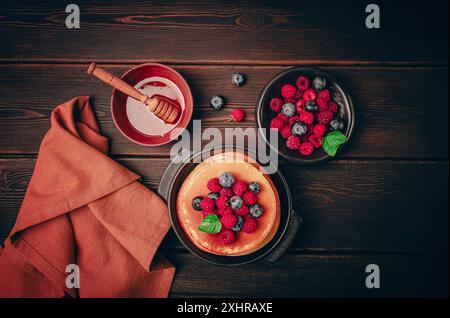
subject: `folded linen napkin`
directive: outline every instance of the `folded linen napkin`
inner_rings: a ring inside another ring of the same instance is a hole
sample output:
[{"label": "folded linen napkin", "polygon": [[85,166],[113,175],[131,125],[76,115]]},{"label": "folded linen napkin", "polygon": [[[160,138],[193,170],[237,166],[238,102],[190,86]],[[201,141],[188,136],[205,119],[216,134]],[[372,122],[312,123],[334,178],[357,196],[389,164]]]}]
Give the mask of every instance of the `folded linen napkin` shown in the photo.
[{"label": "folded linen napkin", "polygon": [[[51,126],[41,144],[36,164],[14,227],[0,252],[0,297],[61,297],[67,294],[73,297],[167,297],[176,269],[163,257],[156,254],[156,250],[170,227],[167,208],[162,199],[141,184],[138,176],[107,156],[109,140],[101,135],[87,96],[75,98],[55,108],[51,116]],[[74,273],[71,263],[78,266],[79,288],[73,288],[73,284],[66,284],[69,275]]]}]

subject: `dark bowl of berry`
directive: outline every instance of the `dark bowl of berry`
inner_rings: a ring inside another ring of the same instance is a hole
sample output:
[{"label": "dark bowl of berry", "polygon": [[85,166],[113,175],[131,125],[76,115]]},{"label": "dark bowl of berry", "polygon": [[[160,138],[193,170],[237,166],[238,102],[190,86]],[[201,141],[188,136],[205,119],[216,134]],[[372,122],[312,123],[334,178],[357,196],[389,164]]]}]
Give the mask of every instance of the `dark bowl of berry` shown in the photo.
[{"label": "dark bowl of berry", "polygon": [[[317,68],[309,67],[292,67],[275,76],[264,88],[258,101],[256,112],[257,123],[259,128],[266,128],[259,130],[262,138],[283,157],[291,162],[299,164],[310,164],[322,162],[331,158],[341,151],[350,138],[353,132],[355,116],[353,104],[351,98],[337,81],[330,75]],[[278,135],[278,142],[274,143],[269,136],[271,132]]]}]

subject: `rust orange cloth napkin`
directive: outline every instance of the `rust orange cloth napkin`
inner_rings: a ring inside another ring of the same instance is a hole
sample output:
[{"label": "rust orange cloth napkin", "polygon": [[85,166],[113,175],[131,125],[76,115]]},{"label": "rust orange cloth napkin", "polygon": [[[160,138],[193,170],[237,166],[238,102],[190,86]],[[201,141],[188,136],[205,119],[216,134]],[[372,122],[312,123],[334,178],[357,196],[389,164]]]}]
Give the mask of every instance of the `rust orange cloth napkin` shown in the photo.
[{"label": "rust orange cloth napkin", "polygon": [[[159,197],[141,184],[138,176],[107,156],[108,140],[101,135],[87,97],[77,97],[56,107],[51,116],[51,127],[43,139],[33,174],[14,227],[0,252],[0,297],[61,297],[68,294],[74,297],[167,297],[175,271],[171,264],[155,252],[170,227],[166,204]],[[76,264],[79,269],[79,289],[65,283],[70,272],[66,272],[68,264]]]}]

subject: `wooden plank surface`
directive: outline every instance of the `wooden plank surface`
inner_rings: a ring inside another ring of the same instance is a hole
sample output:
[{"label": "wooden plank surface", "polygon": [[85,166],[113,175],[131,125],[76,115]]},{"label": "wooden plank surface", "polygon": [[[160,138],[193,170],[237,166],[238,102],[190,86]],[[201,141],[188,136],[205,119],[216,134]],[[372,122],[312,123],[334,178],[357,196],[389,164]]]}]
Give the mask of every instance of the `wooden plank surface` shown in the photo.
[{"label": "wooden plank surface", "polygon": [[[294,255],[285,255],[277,263],[272,264],[262,261],[237,268],[209,265],[186,253],[171,253],[170,260],[178,267],[170,295],[180,297],[184,296],[191,297],[195,296],[212,297],[216,296],[239,297],[336,297],[445,297],[448,293],[448,257],[444,255]],[[380,269],[380,289],[366,289],[365,284],[366,273],[365,269],[368,264],[377,264]]]},{"label": "wooden plank surface", "polygon": [[81,12],[81,28],[68,30],[65,26],[67,2],[42,0],[36,1],[5,2],[0,12],[0,42],[2,46],[0,61],[88,61],[92,60],[121,62],[126,61],[158,61],[168,63],[184,63],[281,64],[285,65],[309,63],[317,64],[330,63],[346,64],[383,63],[445,63],[448,59],[448,14],[448,1],[434,0],[415,4],[405,0],[399,1],[377,0],[381,13],[381,28],[368,30],[365,25],[367,1],[340,1],[324,0],[317,2],[306,0],[292,2],[266,1],[245,2],[241,1],[166,1],[150,2],[114,1],[106,3],[102,1],[77,1]]},{"label": "wooden plank surface", "polygon": [[[448,249],[448,205],[446,201],[448,190],[448,181],[440,177],[448,174],[448,162],[412,162],[392,161],[388,162],[368,161],[339,161],[306,169],[299,169],[286,165],[281,166],[281,171],[285,173],[293,195],[294,207],[304,220],[304,225],[292,246],[295,251],[328,252],[334,251],[343,252],[353,251],[368,252],[443,252]],[[3,241],[13,224],[34,166],[34,160],[29,158],[0,160],[0,240]],[[163,172],[169,159],[131,158],[118,160],[122,164],[141,175],[145,185],[156,191]],[[179,249],[181,245],[172,233],[163,244],[166,249]]]},{"label": "wooden plank surface", "polygon": [[[324,69],[337,77],[353,98],[357,116],[354,137],[342,154],[342,158],[448,158],[448,119],[449,115],[448,74],[448,67],[437,68],[347,67],[324,67]],[[98,80],[88,77],[85,73],[87,65],[0,65],[0,130],[2,134],[0,141],[0,153],[19,154],[37,154],[40,141],[48,128],[51,111],[55,106],[77,95],[89,95],[93,97],[93,103],[103,134],[112,139],[112,154],[168,156],[171,144],[153,148],[143,147],[129,142],[114,126],[109,109],[111,90]],[[187,79],[192,89],[195,100],[195,108],[193,119],[202,119],[202,127],[256,127],[254,115],[255,104],[262,89],[270,79],[285,68],[281,67],[185,66],[175,66]],[[227,123],[230,109],[237,106],[244,108],[247,115],[246,121],[240,124]],[[220,94],[227,98],[228,106],[222,111],[213,111],[209,106],[209,98],[214,94]],[[243,72],[249,77],[246,86],[236,88],[231,84],[230,77],[234,70]],[[108,65],[106,68],[117,74],[121,74],[132,65],[121,66]]]}]

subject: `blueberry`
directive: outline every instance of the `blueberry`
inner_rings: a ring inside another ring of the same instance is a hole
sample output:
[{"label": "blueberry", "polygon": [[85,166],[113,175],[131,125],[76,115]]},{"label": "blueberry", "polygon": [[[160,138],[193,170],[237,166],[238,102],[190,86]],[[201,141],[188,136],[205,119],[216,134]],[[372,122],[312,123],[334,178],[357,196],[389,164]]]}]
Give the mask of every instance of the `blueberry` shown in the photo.
[{"label": "blueberry", "polygon": [[282,107],[282,112],[285,116],[290,117],[294,116],[296,112],[295,105],[291,103],[284,103]]},{"label": "blueberry", "polygon": [[245,76],[243,74],[239,73],[234,73],[232,76],[232,83],[236,86],[240,86],[244,85],[245,81]]},{"label": "blueberry", "polygon": [[220,110],[224,105],[224,101],[223,97],[222,97],[218,95],[215,95],[211,97],[210,101],[210,105],[213,109],[218,110]]},{"label": "blueberry", "polygon": [[219,197],[219,193],[215,192],[211,192],[209,193],[208,193],[207,197],[213,199],[213,200],[217,200]]},{"label": "blueberry", "polygon": [[292,134],[295,135],[301,136],[306,134],[307,130],[307,127],[299,122],[297,122],[293,124],[291,130]]},{"label": "blueberry", "polygon": [[234,209],[234,210],[239,208],[242,207],[243,201],[241,197],[237,196],[234,196],[230,198],[229,203],[232,209]]},{"label": "blueberry", "polygon": [[237,215],[236,214],[237,221],[235,225],[231,228],[232,231],[237,232],[241,230],[242,228],[243,222],[243,218],[241,216]]},{"label": "blueberry", "polygon": [[330,126],[332,130],[336,130],[340,131],[344,129],[344,124],[341,120],[337,119],[333,119],[330,123]]},{"label": "blueberry", "polygon": [[318,108],[318,107],[315,102],[311,101],[307,101],[309,102],[306,102],[305,106],[305,110],[307,110],[309,112],[316,112]]},{"label": "blueberry", "polygon": [[201,205],[201,201],[202,203],[203,198],[199,196],[195,197],[192,201],[192,206],[195,210],[200,211],[202,210]]},{"label": "blueberry", "polygon": [[249,190],[255,193],[259,193],[260,191],[260,186],[259,184],[255,182],[250,182],[248,188],[249,186]]},{"label": "blueberry", "polygon": [[219,176],[219,182],[222,187],[228,188],[232,187],[235,181],[234,175],[228,172],[226,172]]},{"label": "blueberry", "polygon": [[257,204],[255,204],[250,206],[249,213],[251,217],[256,218],[260,217],[263,213],[264,212],[263,208],[259,205]]},{"label": "blueberry", "polygon": [[312,86],[315,90],[323,90],[325,88],[326,84],[326,79],[322,77],[318,76],[317,76],[313,79]]}]

